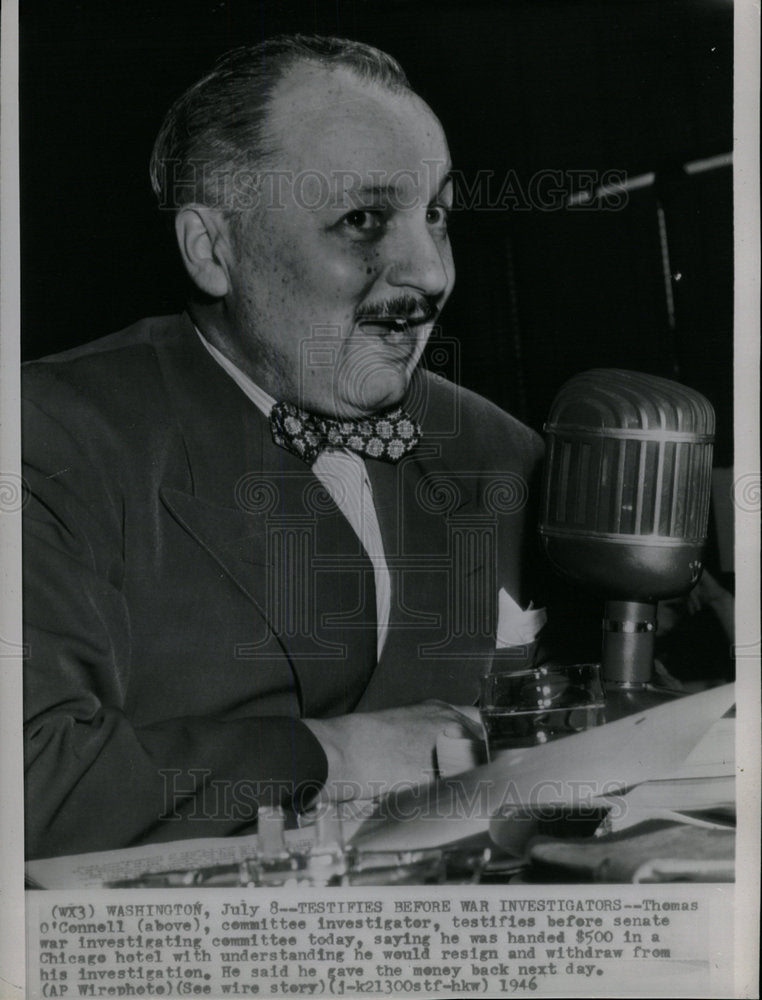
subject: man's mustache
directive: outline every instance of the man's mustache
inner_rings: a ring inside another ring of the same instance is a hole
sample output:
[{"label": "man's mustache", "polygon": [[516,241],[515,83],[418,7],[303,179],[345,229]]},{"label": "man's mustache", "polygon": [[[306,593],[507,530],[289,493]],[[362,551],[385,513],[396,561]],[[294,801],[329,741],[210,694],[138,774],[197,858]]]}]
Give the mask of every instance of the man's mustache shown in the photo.
[{"label": "man's mustache", "polygon": [[405,296],[398,296],[377,304],[367,304],[359,308],[356,314],[356,321],[360,322],[368,320],[393,320],[398,319],[414,324],[422,324],[435,319],[439,311],[436,301],[425,297]]}]

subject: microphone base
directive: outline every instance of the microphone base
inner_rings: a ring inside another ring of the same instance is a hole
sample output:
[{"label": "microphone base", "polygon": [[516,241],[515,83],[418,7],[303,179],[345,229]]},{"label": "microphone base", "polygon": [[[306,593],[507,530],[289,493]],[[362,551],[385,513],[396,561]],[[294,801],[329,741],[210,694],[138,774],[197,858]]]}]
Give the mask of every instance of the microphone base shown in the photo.
[{"label": "microphone base", "polygon": [[602,722],[612,722],[624,717],[642,712],[658,706],[676,698],[683,696],[683,692],[677,692],[669,689],[661,688],[651,683],[629,682],[620,683],[614,682],[603,681],[605,705],[602,714]]},{"label": "microphone base", "polygon": [[604,691],[605,707],[602,713],[602,721],[609,722],[656,707],[682,694],[657,685],[654,681],[654,641],[657,625],[655,604],[649,602],[610,600],[606,602],[603,632],[601,678]]}]

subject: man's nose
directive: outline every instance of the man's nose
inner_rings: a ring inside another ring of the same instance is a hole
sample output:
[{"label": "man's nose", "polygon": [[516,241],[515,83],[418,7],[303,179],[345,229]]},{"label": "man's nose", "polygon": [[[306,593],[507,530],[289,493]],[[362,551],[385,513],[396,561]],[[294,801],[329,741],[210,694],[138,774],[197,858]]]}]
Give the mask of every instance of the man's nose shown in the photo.
[{"label": "man's nose", "polygon": [[428,225],[410,225],[399,227],[390,250],[390,259],[386,278],[390,285],[417,291],[426,296],[438,297],[449,291],[454,275],[454,271],[449,241],[440,234],[430,229]]}]

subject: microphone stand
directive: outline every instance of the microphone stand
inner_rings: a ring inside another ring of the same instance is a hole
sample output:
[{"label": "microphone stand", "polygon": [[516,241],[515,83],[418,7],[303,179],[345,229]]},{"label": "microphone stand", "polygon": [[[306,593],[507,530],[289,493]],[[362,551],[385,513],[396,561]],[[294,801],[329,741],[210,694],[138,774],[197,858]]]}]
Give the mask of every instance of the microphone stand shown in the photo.
[{"label": "microphone stand", "polygon": [[606,698],[605,718],[607,722],[656,706],[671,698],[679,696],[678,692],[654,685],[654,642],[657,626],[656,605],[634,600],[608,600],[605,605],[601,666],[601,679]]}]

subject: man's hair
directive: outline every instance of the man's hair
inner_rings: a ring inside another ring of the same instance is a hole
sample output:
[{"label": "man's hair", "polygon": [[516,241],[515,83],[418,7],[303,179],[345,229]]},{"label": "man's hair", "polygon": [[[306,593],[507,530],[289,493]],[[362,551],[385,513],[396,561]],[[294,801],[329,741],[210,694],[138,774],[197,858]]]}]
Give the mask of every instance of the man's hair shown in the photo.
[{"label": "man's hair", "polygon": [[161,208],[173,210],[190,203],[200,203],[223,210],[227,214],[247,205],[246,197],[256,186],[258,173],[277,152],[267,131],[267,114],[275,86],[295,64],[309,62],[324,66],[349,69],[363,80],[396,91],[411,91],[410,83],[394,58],[367,44],[347,39],[296,34],[277,36],[254,46],[238,47],[222,55],[207,74],[184,93],[170,109],[156,138],[150,164],[151,183]]}]

